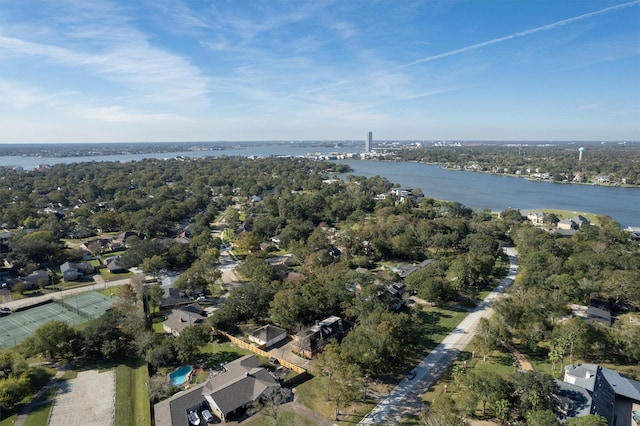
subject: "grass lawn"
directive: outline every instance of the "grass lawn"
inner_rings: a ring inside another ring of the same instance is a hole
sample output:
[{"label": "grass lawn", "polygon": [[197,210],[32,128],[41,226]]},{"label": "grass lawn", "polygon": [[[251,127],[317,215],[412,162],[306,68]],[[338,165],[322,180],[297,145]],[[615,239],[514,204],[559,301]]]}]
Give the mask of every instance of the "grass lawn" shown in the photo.
[{"label": "grass lawn", "polygon": [[102,278],[107,282],[119,280],[126,279],[133,277],[135,274],[132,272],[112,273],[106,268],[98,270],[98,272]]},{"label": "grass lawn", "polygon": [[[281,410],[279,414],[278,423],[280,425],[314,426],[314,423],[297,414],[293,412]],[[257,414],[247,421],[243,421],[243,425],[250,426],[275,426],[276,424],[272,418]]]},{"label": "grass lawn", "polygon": [[152,326],[152,330],[157,333],[161,334],[165,334],[166,332],[163,327],[163,326],[162,322],[153,322]]},{"label": "grass lawn", "polygon": [[61,380],[69,380],[77,378],[78,374],[78,372],[74,370],[68,370],[64,372],[61,378]]},{"label": "grass lawn", "polygon": [[14,414],[0,421],[0,426],[13,426],[17,418],[17,414]]},{"label": "grass lawn", "polygon": [[422,309],[419,313],[425,325],[425,328],[422,343],[424,347],[432,349],[438,344],[468,315],[467,311],[456,307],[442,306],[431,306],[423,305]]},{"label": "grass lawn", "polygon": [[[301,403],[310,409],[328,419],[333,419],[335,414],[335,401],[326,401],[326,389],[323,382],[324,378],[315,377],[296,387],[296,392]],[[342,403],[340,407],[341,419],[335,423],[344,425],[357,423],[376,405],[372,403],[365,404],[361,402],[357,402],[347,406]]]},{"label": "grass lawn", "polygon": [[121,286],[113,286],[115,287],[105,288],[100,288],[96,287],[94,291],[97,291],[108,297],[116,297],[118,294]]},{"label": "grass lawn", "polygon": [[45,426],[47,422],[52,406],[52,399],[55,394],[55,390],[50,388],[46,395],[44,395],[41,400],[43,402],[31,412],[26,419],[23,425],[26,426]]},{"label": "grass lawn", "polygon": [[116,367],[115,424],[124,426],[129,425],[134,426],[151,424],[149,400],[147,385],[149,379],[147,369],[145,363],[140,363],[140,365],[134,367],[122,364]]}]

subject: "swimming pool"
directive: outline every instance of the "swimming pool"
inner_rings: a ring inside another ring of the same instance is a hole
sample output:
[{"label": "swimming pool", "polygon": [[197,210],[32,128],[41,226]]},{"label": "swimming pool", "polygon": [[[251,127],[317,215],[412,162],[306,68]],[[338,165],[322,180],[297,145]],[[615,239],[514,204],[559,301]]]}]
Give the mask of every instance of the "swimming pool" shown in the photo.
[{"label": "swimming pool", "polygon": [[192,370],[192,366],[186,365],[181,367],[169,374],[170,382],[172,386],[181,386],[186,382],[188,377]]}]

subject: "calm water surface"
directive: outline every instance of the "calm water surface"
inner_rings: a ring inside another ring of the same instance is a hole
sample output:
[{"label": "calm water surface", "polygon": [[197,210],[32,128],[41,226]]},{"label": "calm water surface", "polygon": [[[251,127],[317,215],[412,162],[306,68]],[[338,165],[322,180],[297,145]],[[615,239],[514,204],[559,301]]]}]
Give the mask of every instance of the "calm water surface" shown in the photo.
[{"label": "calm water surface", "polygon": [[[640,188],[627,188],[562,184],[539,183],[520,178],[443,169],[439,166],[408,162],[392,162],[368,160],[339,160],[340,163],[349,164],[355,171],[351,174],[369,177],[379,175],[406,188],[420,188],[426,196],[441,199],[458,201],[466,206],[476,209],[488,208],[494,211],[501,211],[511,207],[519,209],[524,212],[535,209],[549,208],[609,215],[623,226],[640,226]],[[173,158],[177,156],[192,157],[217,156],[227,155],[234,156],[264,156],[279,155],[302,156],[315,153],[316,148],[276,146],[257,146],[244,149],[232,149],[212,151],[140,154],[91,157],[48,158],[44,157],[18,157],[0,156],[0,166],[20,165],[25,169],[33,169],[42,164],[73,163],[91,161],[136,161],[147,158]],[[340,151],[339,148],[326,149],[324,153]]]},{"label": "calm water surface", "polygon": [[442,169],[440,166],[406,162],[387,162],[350,160],[341,162],[351,165],[354,170],[351,174],[369,177],[380,175],[404,187],[421,189],[426,196],[441,199],[458,201],[468,207],[478,209],[487,208],[497,212],[511,207],[519,209],[524,212],[535,209],[549,208],[609,215],[623,226],[640,226],[640,188],[628,188],[534,182],[522,178]]}]

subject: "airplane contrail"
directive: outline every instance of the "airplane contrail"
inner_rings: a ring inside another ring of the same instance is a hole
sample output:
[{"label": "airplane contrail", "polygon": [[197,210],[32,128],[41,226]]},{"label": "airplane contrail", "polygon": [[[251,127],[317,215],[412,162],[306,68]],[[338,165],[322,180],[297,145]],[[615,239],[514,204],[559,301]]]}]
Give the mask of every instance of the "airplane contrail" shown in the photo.
[{"label": "airplane contrail", "polygon": [[640,4],[640,0],[624,3],[574,17],[566,19],[542,26],[526,30],[509,35],[497,38],[439,54],[430,56],[396,67],[395,69],[403,68],[452,56],[474,50],[491,45],[537,33],[553,29],[578,21],[607,13],[612,11],[634,6]]}]

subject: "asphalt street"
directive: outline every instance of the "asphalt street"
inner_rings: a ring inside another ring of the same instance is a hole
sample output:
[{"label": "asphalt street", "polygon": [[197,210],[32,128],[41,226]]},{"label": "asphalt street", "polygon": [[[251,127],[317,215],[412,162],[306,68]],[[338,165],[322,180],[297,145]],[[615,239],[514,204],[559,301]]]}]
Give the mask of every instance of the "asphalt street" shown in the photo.
[{"label": "asphalt street", "polygon": [[412,415],[418,415],[424,407],[421,396],[429,387],[433,385],[444,371],[464,348],[470,343],[475,334],[475,329],[481,318],[489,318],[492,314],[491,303],[497,298],[501,296],[513,282],[517,273],[516,250],[512,248],[504,248],[510,260],[509,273],[489,295],[447,336],[443,340],[433,351],[416,366],[414,379],[406,378],[399,383],[384,400],[380,401],[376,407],[362,419],[359,425],[376,425],[385,424],[394,425],[399,423],[402,418]]}]

